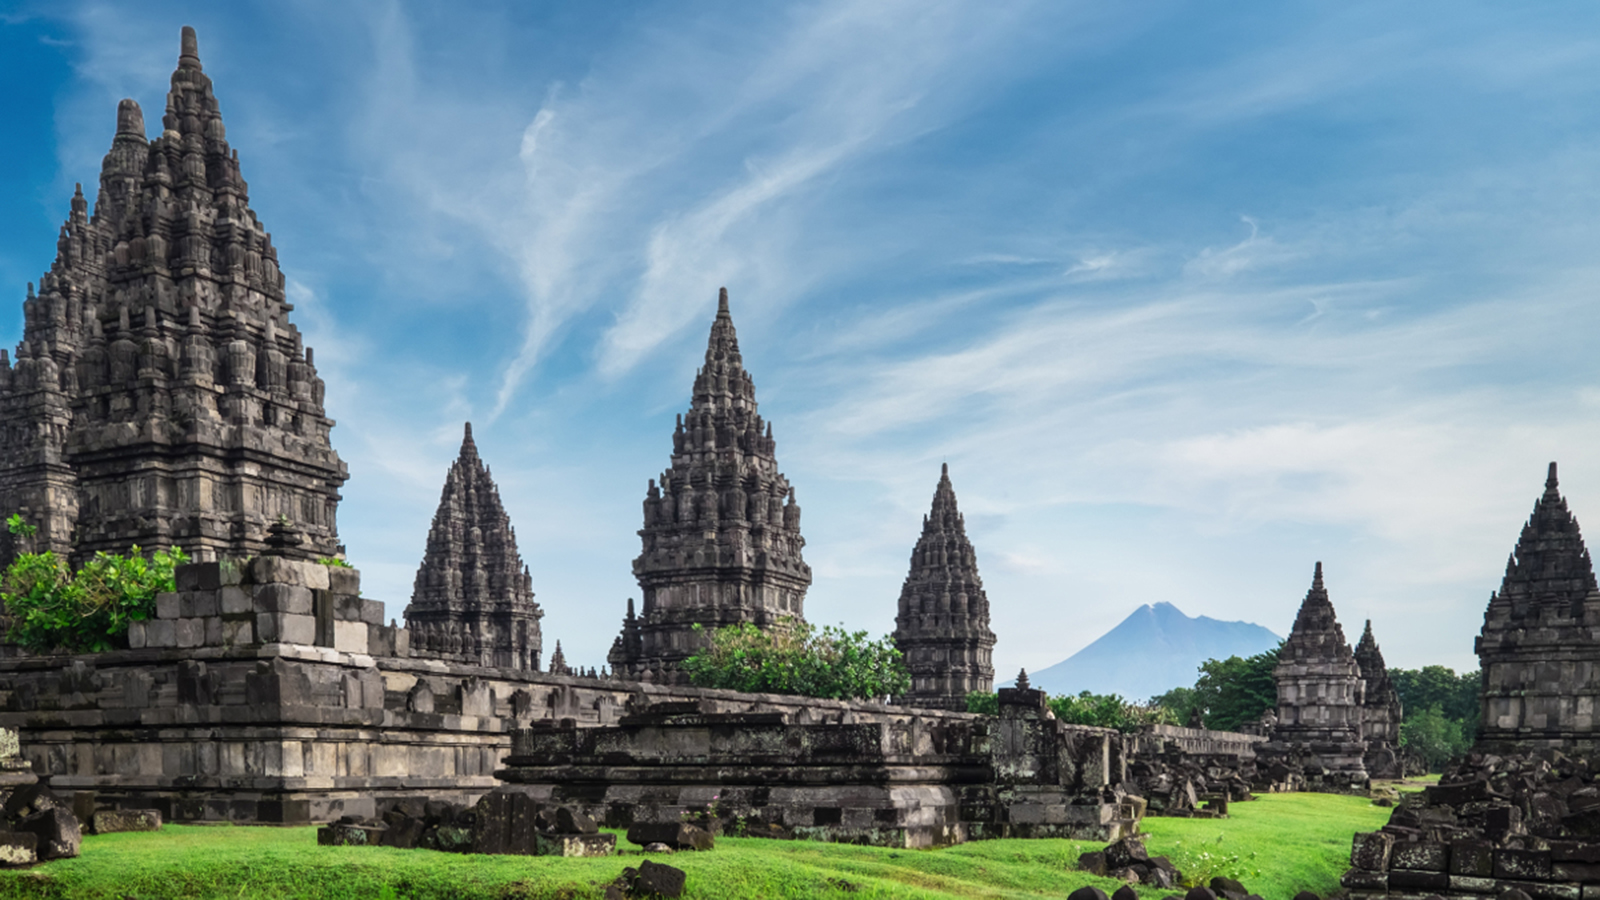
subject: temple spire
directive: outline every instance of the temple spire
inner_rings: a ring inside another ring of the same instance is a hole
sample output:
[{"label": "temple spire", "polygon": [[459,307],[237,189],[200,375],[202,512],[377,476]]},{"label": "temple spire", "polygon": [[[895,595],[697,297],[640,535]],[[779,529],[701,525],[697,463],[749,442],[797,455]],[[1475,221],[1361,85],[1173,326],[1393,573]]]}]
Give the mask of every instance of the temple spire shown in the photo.
[{"label": "temple spire", "polygon": [[[537,670],[542,643],[539,621],[543,613],[534,599],[529,572],[518,551],[515,534],[488,469],[477,452],[469,424],[465,425],[460,453],[447,475],[405,618],[413,633],[413,655],[482,665]],[[468,645],[461,635],[477,635],[477,643]]]},{"label": "temple spire", "polygon": [[993,690],[992,650],[996,639],[991,630],[989,604],[978,572],[976,554],[967,536],[947,467],[944,463],[921,536],[911,554],[910,568],[900,596],[894,638],[912,676],[911,690],[898,701],[913,706],[965,710],[965,697],[971,692]]},{"label": "temple spire", "polygon": [[185,25],[181,30],[179,68],[202,70],[201,62],[199,57],[197,33],[193,27]]},{"label": "temple spire", "polygon": [[607,659],[621,676],[672,682],[685,680],[678,664],[706,641],[705,633],[723,625],[750,623],[765,628],[785,628],[790,621],[803,619],[803,598],[812,576],[801,555],[800,512],[792,486],[778,468],[770,422],[764,423],[758,411],[753,380],[744,368],[725,290],[720,291],[703,363],[695,377],[688,411],[674,424],[670,467],[648,488],[643,503],[642,553],[633,564],[643,595],[637,621],[628,618]]},{"label": "temple spire", "polygon": [[1510,558],[1499,595],[1500,600],[1522,607],[1531,602],[1576,603],[1596,589],[1596,580],[1591,560],[1581,534],[1581,530],[1558,489],[1556,463],[1551,462],[1544,489],[1526,523]]}]

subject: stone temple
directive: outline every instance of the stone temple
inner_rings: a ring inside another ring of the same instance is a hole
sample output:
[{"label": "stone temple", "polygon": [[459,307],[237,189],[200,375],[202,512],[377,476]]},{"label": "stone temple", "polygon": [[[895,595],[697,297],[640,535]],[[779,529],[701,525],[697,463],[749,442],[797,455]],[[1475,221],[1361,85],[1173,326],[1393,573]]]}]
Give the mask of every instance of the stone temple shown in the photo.
[{"label": "stone temple", "polygon": [[924,517],[923,532],[912,553],[910,569],[902,590],[893,638],[912,677],[911,691],[897,701],[911,706],[965,710],[969,692],[993,692],[992,650],[997,639],[990,629],[989,604],[978,573],[975,550],[967,538],[946,463],[943,467],[928,516]]},{"label": "stone temple", "polygon": [[533,599],[532,578],[518,551],[515,533],[487,466],[481,460],[468,422],[459,455],[449,471],[429,533],[424,559],[417,573],[411,602],[405,611],[413,655],[498,667],[539,670],[542,645],[540,622],[543,612]]},{"label": "stone temple", "polygon": [[1508,561],[1500,590],[1491,594],[1477,646],[1483,675],[1483,711],[1479,743],[1484,749],[1537,745],[1553,746],[1590,754],[1600,750],[1600,722],[1595,713],[1600,694],[1600,644],[1594,640],[1595,623],[1600,621],[1600,591],[1578,523],[1559,492],[1556,463],[1551,462],[1544,487]]},{"label": "stone temple", "polygon": [[1322,564],[1317,562],[1311,586],[1296,617],[1290,637],[1283,644],[1274,673],[1278,695],[1276,721],[1267,744],[1257,753],[1302,759],[1310,786],[1325,790],[1365,789],[1369,779],[1364,764],[1366,746],[1362,738],[1364,691],[1359,666],[1345,638],[1323,581]]},{"label": "stone temple", "polygon": [[813,576],[801,553],[800,510],[789,482],[778,468],[771,426],[757,412],[753,380],[743,365],[725,288],[721,291],[703,366],[696,375],[690,409],[676,424],[670,468],[650,483],[644,505],[643,549],[633,565],[644,601],[637,615],[631,604],[622,630],[607,658],[617,676],[681,684],[685,679],[678,665],[703,645],[708,631],[745,621],[764,628],[781,627],[785,620],[803,621],[803,600]]},{"label": "stone temple", "polygon": [[80,187],[61,232],[56,260],[24,304],[25,330],[13,365],[0,356],[0,508],[19,513],[39,529],[36,548],[68,553],[78,562],[96,552],[179,544],[199,559],[264,551],[268,529],[280,516],[294,521],[305,539],[289,553],[311,559],[340,552],[335,513],[347,469],[331,446],[321,380],[296,328],[289,322],[284,281],[270,237],[250,207],[237,153],[230,148],[210,80],[202,71],[194,30],[185,27],[159,136],[149,141],[140,107],[122,100],[92,213]]},{"label": "stone temple", "polygon": [[1403,776],[1402,762],[1399,753],[1403,707],[1398,691],[1388,674],[1385,661],[1373,633],[1371,620],[1367,620],[1354,654],[1364,686],[1362,710],[1362,735],[1367,744],[1364,766],[1373,778],[1398,778]]}]

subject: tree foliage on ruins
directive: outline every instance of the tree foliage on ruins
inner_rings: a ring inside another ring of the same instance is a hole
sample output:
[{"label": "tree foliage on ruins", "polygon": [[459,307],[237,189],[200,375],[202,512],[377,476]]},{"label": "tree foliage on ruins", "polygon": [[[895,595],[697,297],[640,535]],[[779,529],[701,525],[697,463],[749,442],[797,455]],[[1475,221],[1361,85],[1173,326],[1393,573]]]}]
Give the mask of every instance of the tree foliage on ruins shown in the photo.
[{"label": "tree foliage on ruins", "polygon": [[[866,631],[848,632],[832,625],[819,629],[804,621],[784,620],[777,629],[766,631],[747,621],[711,631],[708,646],[685,660],[682,666],[695,686],[761,693],[790,694],[835,699],[879,699],[904,693],[910,686],[910,677],[902,656],[889,637],[869,641]],[[703,632],[703,626],[694,625],[695,632]]]},{"label": "tree foliage on ruins", "polygon": [[[1150,725],[1163,724],[1181,724],[1171,711],[1153,702],[1142,704],[1130,701],[1117,694],[1095,694],[1089,691],[1083,691],[1076,695],[1058,695],[1050,697],[1046,703],[1056,719],[1067,724],[1112,728],[1124,733],[1132,733]],[[967,712],[991,715],[999,715],[998,693],[994,692],[974,691],[967,695]]]},{"label": "tree foliage on ruins", "polygon": [[[177,546],[155,552],[147,560],[137,545],[126,556],[100,551],[74,573],[64,557],[52,551],[21,552],[8,567],[0,584],[0,596],[8,622],[7,639],[34,653],[60,649],[72,652],[103,652],[119,645],[131,622],[153,617],[156,594],[175,590],[174,567],[189,562],[189,557]],[[7,521],[8,530],[19,545],[30,549],[38,529],[14,513]]]}]

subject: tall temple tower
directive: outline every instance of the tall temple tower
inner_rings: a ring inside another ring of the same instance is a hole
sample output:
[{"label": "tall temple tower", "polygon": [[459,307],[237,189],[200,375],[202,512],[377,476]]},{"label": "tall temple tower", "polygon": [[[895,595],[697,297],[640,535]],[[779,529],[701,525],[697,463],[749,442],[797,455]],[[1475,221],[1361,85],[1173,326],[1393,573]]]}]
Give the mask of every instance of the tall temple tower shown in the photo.
[{"label": "tall temple tower", "polygon": [[643,609],[636,617],[631,600],[623,629],[607,658],[617,676],[673,683],[686,681],[678,664],[702,646],[707,637],[693,630],[698,623],[707,631],[746,621],[763,628],[778,627],[786,617],[803,622],[803,599],[813,576],[801,553],[800,512],[792,487],[778,468],[771,425],[758,416],[753,381],[743,365],[724,287],[711,330],[704,366],[697,372],[690,409],[676,423],[670,467],[650,483],[644,504],[643,551],[633,564],[643,596]]},{"label": "tall temple tower", "polygon": [[1375,639],[1370,618],[1353,653],[1364,684],[1364,696],[1362,710],[1362,735],[1368,744],[1364,765],[1370,776],[1377,778],[1396,778],[1404,776],[1398,752],[1400,741],[1400,728],[1403,718],[1403,705],[1397,689],[1388,675],[1385,660]]},{"label": "tall temple tower", "polygon": [[1591,674],[1600,670],[1600,643],[1595,640],[1595,624],[1600,621],[1600,592],[1580,528],[1559,491],[1556,463],[1551,462],[1544,489],[1523,529],[1508,561],[1500,591],[1491,594],[1476,647],[1482,672],[1483,702],[1478,746],[1489,752],[1525,750],[1535,746],[1563,747],[1586,755],[1600,752],[1600,683]]},{"label": "tall temple tower", "polygon": [[404,614],[411,636],[411,655],[489,666],[538,671],[542,646],[540,620],[544,614],[534,600],[530,573],[520,557],[514,531],[487,466],[481,461],[468,422],[458,459],[451,465],[430,530],[425,555],[415,579],[413,596]]},{"label": "tall temple tower", "polygon": [[1363,683],[1357,662],[1345,638],[1323,581],[1322,564],[1317,562],[1311,587],[1301,605],[1290,636],[1281,648],[1274,672],[1278,696],[1277,721],[1263,750],[1269,756],[1281,751],[1295,754],[1305,761],[1313,788],[1328,790],[1362,789],[1370,781],[1364,767],[1365,744],[1362,738]]},{"label": "tall temple tower", "polygon": [[36,547],[70,554],[79,561],[95,552],[179,544],[199,558],[257,553],[266,548],[267,529],[282,516],[292,521],[305,540],[286,552],[307,558],[337,554],[336,508],[348,470],[330,445],[322,383],[289,315],[282,273],[269,235],[251,209],[236,150],[230,149],[210,79],[203,73],[194,30],[185,26],[159,137],[147,141],[141,108],[132,100],[120,101],[113,145],[104,160],[93,214],[79,187],[60,235],[56,260],[24,302],[24,332],[13,367],[0,351],[0,515],[17,513],[39,528]]},{"label": "tall temple tower", "polygon": [[894,640],[912,676],[911,691],[896,701],[904,705],[965,711],[968,692],[993,690],[992,650],[997,639],[990,629],[989,605],[978,572],[974,548],[967,538],[946,463],[935,491],[930,513],[924,517],[923,532],[912,553],[910,570],[901,591]]}]

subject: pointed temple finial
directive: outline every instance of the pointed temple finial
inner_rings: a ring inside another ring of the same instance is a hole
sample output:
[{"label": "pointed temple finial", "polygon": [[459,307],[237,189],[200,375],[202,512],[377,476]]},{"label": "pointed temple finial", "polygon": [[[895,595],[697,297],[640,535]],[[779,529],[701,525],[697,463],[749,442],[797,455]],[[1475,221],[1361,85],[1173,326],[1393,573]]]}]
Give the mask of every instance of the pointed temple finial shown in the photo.
[{"label": "pointed temple finial", "polygon": [[201,69],[201,64],[198,53],[198,43],[196,31],[192,26],[182,26],[181,35],[179,68]]},{"label": "pointed temple finial", "polygon": [[1019,674],[1015,682],[1017,690],[1030,690],[1031,686],[1025,668],[1019,669]]},{"label": "pointed temple finial", "polygon": [[1547,478],[1545,486],[1547,492],[1554,492],[1558,491],[1557,463],[1553,460],[1549,465]]},{"label": "pointed temple finial", "polygon": [[134,99],[123,99],[118,103],[117,124],[117,135],[134,135],[142,139],[146,137],[145,125],[141,107]]},{"label": "pointed temple finial", "polygon": [[1323,570],[1321,561],[1317,561],[1315,565],[1312,589],[1314,591],[1325,590],[1323,580]]},{"label": "pointed temple finial", "polygon": [[949,475],[948,470],[948,462],[942,463],[941,470],[941,478],[947,480]]},{"label": "pointed temple finial", "polygon": [[718,317],[731,316],[729,306],[728,293],[726,287],[722,287],[719,291],[718,312]]},{"label": "pointed temple finial", "polygon": [[464,424],[464,443],[473,443],[473,434],[471,422],[469,421]]}]

